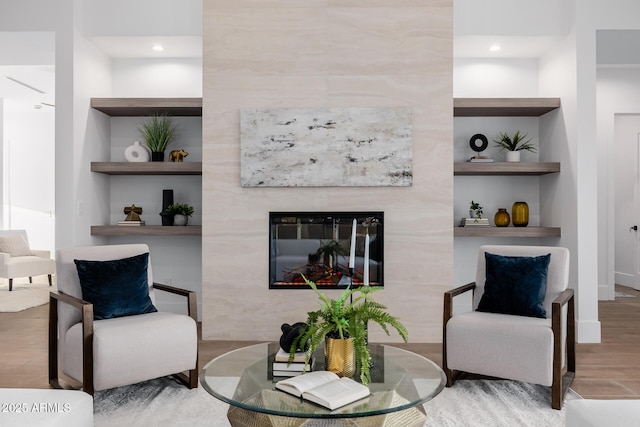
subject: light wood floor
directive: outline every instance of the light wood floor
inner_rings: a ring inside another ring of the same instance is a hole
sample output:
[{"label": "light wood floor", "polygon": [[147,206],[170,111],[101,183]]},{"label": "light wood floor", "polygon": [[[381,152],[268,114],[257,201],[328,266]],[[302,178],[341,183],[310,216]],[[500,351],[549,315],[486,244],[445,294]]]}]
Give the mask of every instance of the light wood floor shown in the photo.
[{"label": "light wood floor", "polygon": [[[640,292],[628,288],[618,287],[619,291],[635,297],[618,298],[614,301],[599,302],[599,310],[602,327],[602,344],[577,344],[577,374],[572,388],[585,398],[612,399],[640,399],[640,370],[638,366],[640,359]],[[47,377],[47,338],[48,304],[16,313],[0,313],[0,387],[41,388],[49,388]],[[199,356],[201,366],[214,357],[233,349],[254,343],[245,341],[201,341]],[[441,344],[407,344],[399,346],[424,355],[440,365],[441,362]]]}]

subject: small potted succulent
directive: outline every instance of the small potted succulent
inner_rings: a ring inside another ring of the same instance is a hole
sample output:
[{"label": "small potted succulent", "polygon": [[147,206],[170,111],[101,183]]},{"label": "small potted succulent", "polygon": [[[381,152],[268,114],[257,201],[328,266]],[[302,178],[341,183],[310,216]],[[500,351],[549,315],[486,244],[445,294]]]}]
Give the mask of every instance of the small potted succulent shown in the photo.
[{"label": "small potted succulent", "polygon": [[481,219],[482,217],[483,211],[483,207],[478,203],[473,201],[473,200],[470,202],[469,213],[469,217],[472,218],[476,218]]},{"label": "small potted succulent", "polygon": [[167,210],[169,214],[174,215],[174,225],[179,226],[186,226],[188,222],[188,217],[194,214],[194,208],[187,204],[182,204],[178,203],[167,206]]},{"label": "small potted succulent", "polygon": [[532,138],[526,139],[528,134],[521,134],[519,130],[511,137],[506,133],[500,133],[499,139],[493,140],[496,144],[495,146],[500,148],[500,151],[507,150],[506,157],[507,162],[520,162],[520,151],[524,150],[535,153],[537,151],[537,147],[531,143]]}]

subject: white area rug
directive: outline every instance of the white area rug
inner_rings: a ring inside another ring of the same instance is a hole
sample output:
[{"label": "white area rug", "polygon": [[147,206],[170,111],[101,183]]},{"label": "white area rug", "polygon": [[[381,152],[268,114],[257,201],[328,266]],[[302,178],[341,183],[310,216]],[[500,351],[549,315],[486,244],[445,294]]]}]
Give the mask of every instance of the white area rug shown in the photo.
[{"label": "white area rug", "polygon": [[16,312],[45,304],[49,302],[49,293],[55,289],[55,285],[50,287],[46,275],[42,278],[38,277],[33,278],[34,284],[29,284],[27,279],[14,279],[13,287],[11,292],[9,292],[9,286],[7,281],[0,285],[0,312]]},{"label": "white area rug", "polygon": [[[446,389],[432,401],[426,404],[427,420],[425,427],[462,427],[466,426],[481,427],[561,427],[565,425],[564,412],[551,409],[549,388],[524,383],[499,380],[460,380],[451,388]],[[130,386],[96,392],[94,403],[95,427],[189,426],[229,426],[226,416],[228,405],[212,397],[200,386],[196,389],[190,390],[170,378],[162,378]],[[581,398],[573,393],[566,399]]]}]

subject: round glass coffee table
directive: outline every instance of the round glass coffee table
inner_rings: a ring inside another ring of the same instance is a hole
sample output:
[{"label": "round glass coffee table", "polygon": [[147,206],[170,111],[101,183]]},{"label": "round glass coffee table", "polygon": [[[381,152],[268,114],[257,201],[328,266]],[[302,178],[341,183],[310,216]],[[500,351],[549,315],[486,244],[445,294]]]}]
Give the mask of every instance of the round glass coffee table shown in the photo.
[{"label": "round glass coffee table", "polygon": [[[314,425],[349,426],[423,426],[427,416],[422,404],[430,400],[443,390],[445,383],[445,374],[435,363],[424,357],[409,351],[386,345],[369,344],[372,357],[370,396],[333,411],[276,389],[274,384],[285,377],[274,377],[272,373],[273,358],[279,347],[277,343],[263,343],[238,349],[224,354],[212,360],[202,369],[200,380],[205,390],[215,397],[229,404],[228,418],[232,426],[310,426]],[[313,370],[324,370],[323,348],[314,355]],[[357,372],[353,379],[360,378]]]}]

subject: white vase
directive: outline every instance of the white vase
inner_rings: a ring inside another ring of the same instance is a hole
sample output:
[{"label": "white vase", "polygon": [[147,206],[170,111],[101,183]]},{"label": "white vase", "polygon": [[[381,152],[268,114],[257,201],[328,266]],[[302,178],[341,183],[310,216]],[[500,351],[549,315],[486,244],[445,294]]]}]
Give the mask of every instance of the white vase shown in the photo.
[{"label": "white vase", "polygon": [[184,215],[177,214],[175,215],[174,216],[174,226],[186,226],[188,222],[188,217]]},{"label": "white vase", "polygon": [[141,145],[139,141],[135,141],[134,144],[127,147],[124,152],[124,156],[127,162],[148,162],[150,157],[149,152]]},{"label": "white vase", "polygon": [[506,161],[509,162],[520,162],[520,151],[507,151],[506,156]]}]

